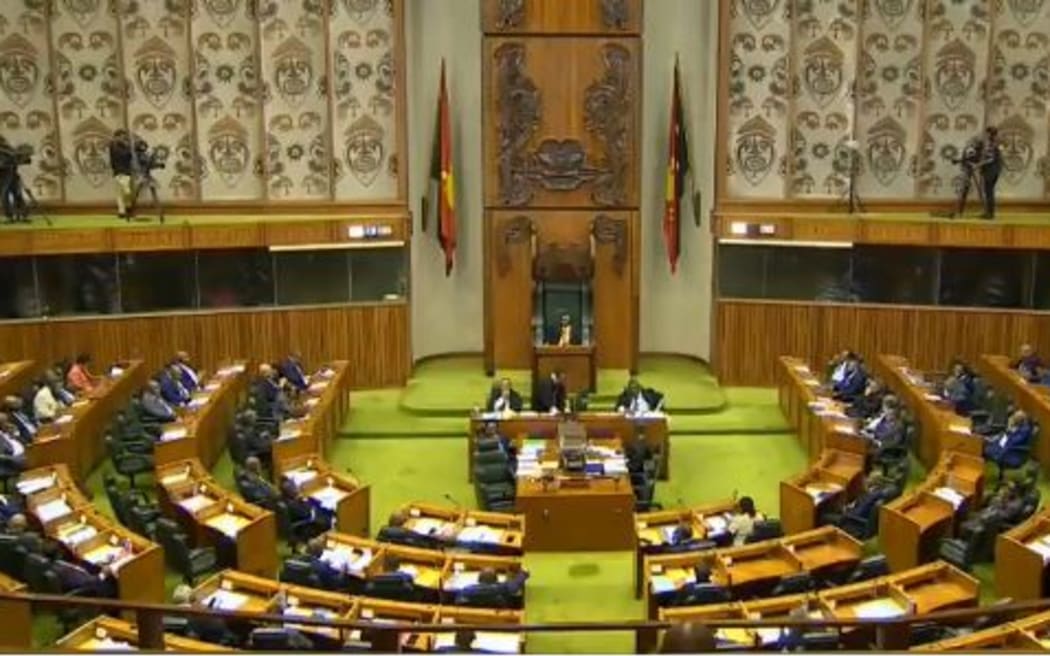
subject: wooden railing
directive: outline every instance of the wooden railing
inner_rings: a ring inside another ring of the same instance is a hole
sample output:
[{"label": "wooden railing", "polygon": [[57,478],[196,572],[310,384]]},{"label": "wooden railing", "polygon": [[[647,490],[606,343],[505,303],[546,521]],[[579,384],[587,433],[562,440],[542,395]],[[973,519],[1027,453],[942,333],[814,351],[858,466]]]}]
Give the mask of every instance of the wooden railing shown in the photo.
[{"label": "wooden railing", "polygon": [[[889,641],[879,640],[881,649],[907,649],[907,642],[901,643],[898,638],[907,639],[908,631],[913,624],[953,626],[971,625],[977,620],[999,619],[1006,621],[1050,609],[1050,599],[880,619],[802,619],[774,618],[762,620],[718,619],[702,622],[713,629],[733,629],[792,628],[841,633],[846,630],[862,628],[873,629],[879,635],[891,636]],[[164,650],[163,617],[204,618],[282,626],[288,622],[288,617],[284,615],[158,604],[132,603],[114,600],[20,593],[0,592],[0,605],[7,607],[30,604],[36,612],[78,608],[97,612],[133,616],[138,635],[138,648],[142,650]],[[637,639],[646,633],[651,641],[660,631],[670,627],[672,623],[653,621],[625,622],[569,622],[542,624],[454,624],[454,631],[499,632],[522,634],[545,633],[632,632]],[[297,625],[338,629],[344,631],[364,630],[374,637],[371,650],[386,653],[397,652],[401,634],[449,633],[450,624],[380,624],[361,621],[326,619],[303,616],[294,618]]]}]

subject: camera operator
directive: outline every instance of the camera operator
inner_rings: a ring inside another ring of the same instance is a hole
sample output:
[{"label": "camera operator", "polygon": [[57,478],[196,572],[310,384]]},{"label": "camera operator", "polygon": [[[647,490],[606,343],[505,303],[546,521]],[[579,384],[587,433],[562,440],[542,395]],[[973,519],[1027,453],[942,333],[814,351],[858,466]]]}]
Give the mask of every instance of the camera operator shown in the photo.
[{"label": "camera operator", "polygon": [[110,163],[116,187],[116,199],[119,219],[130,219],[129,207],[132,203],[132,185],[133,163],[131,140],[130,136],[126,130],[120,129],[114,133],[109,145],[109,151]]},{"label": "camera operator", "polygon": [[4,138],[0,136],[0,202],[8,222],[28,222],[28,209],[24,187],[18,171],[19,166],[31,162],[32,148],[26,145],[15,148]]},{"label": "camera operator", "polygon": [[149,189],[154,205],[158,210],[160,222],[164,222],[163,208],[160,203],[157,190],[157,184],[152,172],[156,169],[164,168],[165,162],[161,153],[156,149],[150,149],[147,143],[136,135],[132,135],[133,148],[132,163],[133,179],[131,204],[129,210],[130,214],[134,216],[134,211],[143,188]]}]

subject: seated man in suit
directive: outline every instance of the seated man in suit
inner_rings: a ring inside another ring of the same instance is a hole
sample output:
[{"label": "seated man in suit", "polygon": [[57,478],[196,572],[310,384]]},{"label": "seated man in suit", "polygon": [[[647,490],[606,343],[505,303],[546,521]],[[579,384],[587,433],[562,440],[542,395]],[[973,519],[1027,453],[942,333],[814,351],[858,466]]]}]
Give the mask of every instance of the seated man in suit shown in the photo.
[{"label": "seated man in suit", "polygon": [[855,398],[845,414],[850,416],[865,419],[869,419],[881,413],[884,408],[884,400],[889,394],[884,384],[878,379],[873,377],[868,379],[863,394]]},{"label": "seated man in suit", "polygon": [[843,508],[842,517],[837,523],[842,527],[851,521],[865,523],[875,508],[891,500],[900,494],[901,490],[894,482],[880,472],[874,470],[866,479],[862,490],[859,496]]},{"label": "seated man in suit", "polygon": [[830,359],[826,368],[825,376],[831,384],[841,382],[844,378],[849,361],[859,359],[852,351],[844,350],[834,356]]},{"label": "seated man in suit", "polygon": [[3,405],[3,409],[11,423],[17,430],[19,439],[25,444],[31,443],[35,437],[39,428],[35,420],[26,413],[24,409],[24,403],[22,399],[14,395],[5,397]]},{"label": "seated man in suit", "polygon": [[111,569],[107,566],[103,566],[98,574],[93,574],[79,564],[58,558],[53,564],[52,568],[58,579],[62,594],[77,592],[79,596],[103,598],[117,598],[117,585]]},{"label": "seated man in suit", "polygon": [[951,402],[956,412],[963,415],[967,415],[975,408],[974,389],[974,377],[964,363],[955,360],[951,367],[949,376],[944,381],[942,393],[943,397]]},{"label": "seated man in suit", "polygon": [[257,412],[263,417],[271,417],[279,422],[291,414],[291,408],[277,371],[269,364],[264,363],[259,366],[258,375],[252,385],[252,394]]},{"label": "seated man in suit", "polygon": [[349,579],[346,571],[341,571],[322,559],[325,549],[325,541],[323,537],[318,536],[308,540],[302,559],[310,564],[314,573],[318,578],[322,586],[328,590],[346,590],[349,586]]},{"label": "seated man in suit", "polygon": [[986,526],[991,528],[993,534],[1007,529],[1019,522],[1022,518],[1025,502],[1024,498],[1014,481],[1007,480],[991,497],[983,508],[971,514],[960,526],[960,533],[962,537],[966,537]]},{"label": "seated man in suit", "polygon": [[884,400],[883,409],[878,415],[865,424],[862,430],[862,434],[872,440],[877,446],[892,445],[898,443],[902,440],[905,427],[900,413],[899,404],[895,396],[889,395]]},{"label": "seated man in suit", "polygon": [[142,393],[140,399],[140,405],[147,421],[155,421],[164,423],[173,421],[177,418],[177,414],[173,406],[162,397],[160,384],[155,380],[152,379],[148,381],[146,389]]},{"label": "seated man in suit", "polygon": [[565,383],[565,375],[563,371],[555,370],[549,376],[538,381],[536,385],[532,400],[533,410],[540,413],[558,414],[567,411],[567,389]]},{"label": "seated man in suit", "polygon": [[309,379],[303,368],[300,354],[296,352],[292,352],[278,364],[278,370],[280,377],[287,381],[293,389],[301,392],[307,389],[309,385]]},{"label": "seated man in suit", "polygon": [[78,355],[66,375],[66,382],[68,387],[76,394],[83,394],[92,391],[99,383],[99,377],[91,373],[88,367],[91,362],[91,358],[86,352]]},{"label": "seated man in suit", "polygon": [[441,540],[450,539],[453,534],[437,533],[425,536],[406,527],[408,519],[404,513],[397,511],[389,516],[387,525],[382,528],[378,534],[376,539],[383,542],[412,545],[419,545],[422,539]]},{"label": "seated man in suit", "polygon": [[986,437],[983,449],[984,458],[998,463],[1008,451],[1029,447],[1033,429],[1024,411],[1016,411],[1009,418],[1006,429],[1001,434]]},{"label": "seated man in suit", "polygon": [[850,402],[865,390],[867,383],[867,376],[859,358],[850,353],[842,364],[841,375],[837,380],[833,377],[831,388],[833,399]]},{"label": "seated man in suit", "polygon": [[21,440],[17,430],[4,413],[0,413],[0,463],[7,468],[17,471],[25,470],[26,464],[25,445]]},{"label": "seated man in suit", "polygon": [[[188,628],[190,636],[205,642],[227,646],[237,646],[240,642],[236,635],[228,628],[225,621],[219,617],[209,616],[194,616],[188,619]],[[173,590],[172,599],[174,605],[182,607],[193,607],[196,601],[192,587],[185,584],[180,584]]]},{"label": "seated man in suit", "polygon": [[566,347],[571,345],[580,343],[580,337],[574,333],[571,317],[569,314],[562,314],[557,327],[550,336],[548,342],[559,347]]},{"label": "seated man in suit", "polygon": [[174,365],[170,365],[169,367],[158,373],[157,378],[160,388],[161,396],[170,404],[175,407],[181,407],[187,405],[191,398],[190,391],[182,384],[181,377],[181,371]]},{"label": "seated man in suit", "polygon": [[318,536],[331,528],[333,518],[332,514],[311,503],[309,499],[300,494],[299,490],[293,481],[288,478],[283,478],[280,485],[280,496],[287,509],[290,522],[294,525],[304,526],[306,534],[311,538]]},{"label": "seated man in suit", "polygon": [[479,574],[477,583],[460,590],[456,596],[455,603],[459,605],[472,605],[472,601],[477,598],[485,599],[495,597],[503,598],[505,607],[510,607],[517,604],[523,594],[524,585],[529,576],[528,572],[519,568],[509,574],[504,582],[500,582],[497,572],[490,568],[485,568]]},{"label": "seated man in suit", "polygon": [[1033,347],[1029,344],[1021,345],[1019,357],[1011,363],[1012,368],[1016,369],[1027,380],[1033,380],[1037,374],[1038,369],[1043,366],[1043,362]]},{"label": "seated man in suit", "polygon": [[629,414],[644,414],[650,412],[659,412],[663,410],[664,395],[652,388],[643,388],[639,381],[636,377],[630,377],[628,384],[619,395],[616,405],[618,412]]},{"label": "seated man in suit", "polygon": [[400,581],[409,585],[414,585],[414,578],[411,573],[402,570],[402,563],[399,557],[395,555],[388,555],[384,558],[383,567],[383,571],[377,575],[372,577],[370,580],[387,582]]},{"label": "seated man in suit", "polygon": [[502,378],[498,386],[493,386],[489,397],[486,404],[486,411],[491,412],[521,412],[523,408],[523,404],[522,397],[513,388],[509,378]]},{"label": "seated man in suit", "polygon": [[247,502],[272,510],[276,507],[276,503],[280,498],[279,492],[264,475],[260,459],[254,456],[250,456],[244,460],[244,466],[236,474],[236,484]]},{"label": "seated man in suit", "polygon": [[58,401],[67,407],[73,404],[76,399],[76,395],[75,390],[71,389],[65,383],[61,367],[55,367],[47,371],[45,376],[51,384],[53,394]]},{"label": "seated man in suit", "polygon": [[172,362],[172,366],[178,373],[178,378],[184,388],[190,392],[196,391],[201,385],[200,375],[196,368],[194,368],[186,351],[178,351],[175,355]]}]

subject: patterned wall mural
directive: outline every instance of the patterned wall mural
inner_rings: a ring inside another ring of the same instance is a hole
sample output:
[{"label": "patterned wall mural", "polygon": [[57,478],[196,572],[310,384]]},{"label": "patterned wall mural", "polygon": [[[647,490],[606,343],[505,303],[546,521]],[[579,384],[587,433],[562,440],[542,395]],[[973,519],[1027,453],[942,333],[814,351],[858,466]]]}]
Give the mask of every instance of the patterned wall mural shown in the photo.
[{"label": "patterned wall mural", "polygon": [[851,167],[857,172],[857,189],[864,199],[952,198],[959,183],[958,168],[949,161],[966,141],[988,124],[1000,126],[1005,157],[1000,192],[1003,198],[1036,199],[1050,195],[1050,0],[730,0],[730,50],[726,177],[729,198],[836,198],[846,190]]},{"label": "patterned wall mural", "polygon": [[393,0],[5,0],[0,3],[0,133],[15,143],[29,142],[37,149],[33,164],[22,173],[40,201],[108,201],[114,195],[106,145],[114,129],[128,127],[167,154],[167,167],[155,174],[163,194],[173,201],[389,201],[399,199],[397,103],[395,67],[400,3]]}]

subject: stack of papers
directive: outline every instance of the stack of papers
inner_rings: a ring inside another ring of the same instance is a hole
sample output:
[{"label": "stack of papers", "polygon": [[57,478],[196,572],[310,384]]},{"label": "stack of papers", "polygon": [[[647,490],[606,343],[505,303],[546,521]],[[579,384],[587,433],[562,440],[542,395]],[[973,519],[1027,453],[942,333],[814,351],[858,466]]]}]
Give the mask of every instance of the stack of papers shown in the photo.
[{"label": "stack of papers", "polygon": [[119,640],[115,640],[111,638],[95,639],[90,645],[92,651],[106,652],[119,651],[135,651],[138,649],[125,641]]},{"label": "stack of papers", "polygon": [[477,584],[481,573],[477,571],[464,571],[462,572],[454,572],[449,578],[444,581],[442,588],[449,591],[458,591]]},{"label": "stack of papers", "polygon": [[364,570],[373,560],[373,555],[371,551],[367,549],[360,553],[352,552],[350,548],[342,547],[326,549],[321,556],[321,560],[326,563],[339,570],[357,574],[361,574]]},{"label": "stack of papers", "polygon": [[206,495],[199,494],[179,501],[178,505],[192,514],[215,503],[214,499]]},{"label": "stack of papers", "polygon": [[957,491],[949,487],[939,487],[932,493],[936,496],[952,504],[953,508],[958,509],[965,500],[965,496]]},{"label": "stack of papers", "polygon": [[47,523],[53,520],[71,513],[72,509],[62,497],[39,505],[35,508],[35,514],[42,523]]},{"label": "stack of papers", "polygon": [[1044,564],[1046,563],[1050,563],[1050,535],[1047,535],[1028,542],[1026,546],[1040,555],[1043,559]]},{"label": "stack of papers", "polygon": [[892,599],[886,598],[872,600],[859,604],[853,607],[853,611],[856,617],[860,619],[877,619],[897,617],[901,616],[905,614],[905,610],[899,603]]},{"label": "stack of papers", "polygon": [[808,494],[818,503],[842,491],[843,487],[835,483],[820,483],[812,485],[807,485],[805,489]]},{"label": "stack of papers", "polygon": [[418,518],[413,521],[410,528],[415,533],[427,536],[442,532],[448,523],[442,519],[432,518]]},{"label": "stack of papers", "polygon": [[18,492],[24,496],[30,496],[36,493],[50,488],[54,483],[52,476],[41,476],[35,478],[19,481],[16,485]]},{"label": "stack of papers", "polygon": [[162,486],[170,486],[187,481],[189,478],[189,471],[183,470],[178,473],[169,475],[161,479]]},{"label": "stack of papers", "polygon": [[72,526],[69,530],[62,530],[59,534],[59,540],[64,544],[72,548],[96,536],[99,532],[93,526],[82,524]]},{"label": "stack of papers", "polygon": [[317,472],[313,469],[303,469],[297,469],[286,472],[284,476],[292,481],[295,485],[298,488],[317,477]]},{"label": "stack of papers", "polygon": [[236,611],[245,605],[248,601],[248,596],[246,595],[226,590],[219,589],[204,599],[203,605],[218,610]]},{"label": "stack of papers", "polygon": [[185,438],[188,433],[187,429],[182,426],[177,427],[173,427],[165,429],[160,438],[160,441],[165,442]]},{"label": "stack of papers", "polygon": [[504,530],[486,526],[469,526],[461,530],[457,536],[457,540],[461,542],[492,543],[498,543],[502,541]]},{"label": "stack of papers", "polygon": [[206,394],[203,394],[198,396],[194,396],[189,402],[189,407],[194,408],[199,408],[205,405],[209,402],[210,396]]},{"label": "stack of papers", "polygon": [[714,516],[704,517],[703,522],[709,534],[713,536],[724,533],[728,530],[729,524],[729,517],[726,515],[718,515]]},{"label": "stack of papers", "polygon": [[327,486],[314,491],[309,496],[317,501],[323,509],[333,512],[336,510],[338,503],[350,494],[333,486]]},{"label": "stack of papers", "polygon": [[239,531],[250,523],[250,519],[229,513],[222,513],[211,518],[206,521],[206,525],[219,531],[228,537],[235,539]]}]

